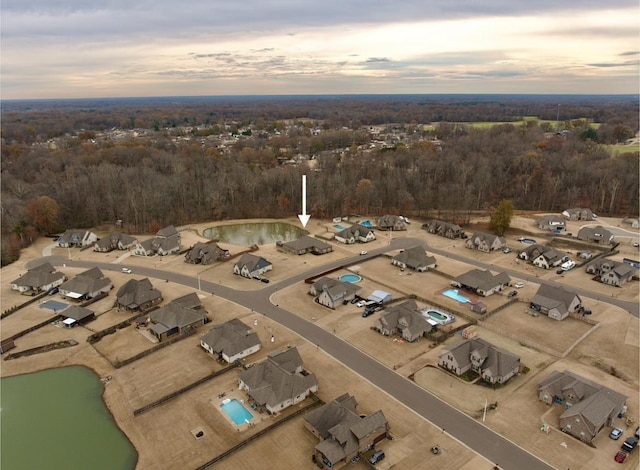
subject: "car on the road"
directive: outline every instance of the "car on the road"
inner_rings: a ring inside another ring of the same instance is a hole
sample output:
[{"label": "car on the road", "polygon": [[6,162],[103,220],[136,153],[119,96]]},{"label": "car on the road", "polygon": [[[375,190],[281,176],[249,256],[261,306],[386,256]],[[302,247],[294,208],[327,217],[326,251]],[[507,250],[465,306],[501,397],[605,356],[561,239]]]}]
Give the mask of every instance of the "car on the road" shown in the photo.
[{"label": "car on the road", "polygon": [[614,440],[615,440],[619,439],[622,435],[623,434],[623,430],[619,428],[616,427],[610,432],[609,437]]},{"label": "car on the road", "polygon": [[356,304],[357,307],[360,308],[364,307],[366,303],[366,301],[364,300],[359,300]]},{"label": "car on the road", "polygon": [[618,451],[615,456],[614,459],[616,462],[620,463],[624,463],[626,459],[628,454],[626,452],[622,451]]},{"label": "car on the road", "polygon": [[510,248],[506,247],[501,251],[506,254],[511,253],[512,250]]},{"label": "car on the road", "polygon": [[132,272],[132,270],[128,268],[122,268],[122,273],[131,274]]},{"label": "car on the road", "polygon": [[58,287],[53,287],[46,293],[49,295],[54,295],[59,292],[59,291]]},{"label": "car on the road", "polygon": [[369,253],[365,250],[361,251],[360,254],[361,256],[366,255]]},{"label": "car on the road", "polygon": [[381,450],[377,450],[369,459],[369,463],[373,465],[381,461],[385,458],[385,452]]},{"label": "car on the road", "polygon": [[509,298],[515,297],[518,293],[516,290],[513,290],[509,292],[508,295]]},{"label": "car on the road", "polygon": [[516,282],[514,285],[514,287],[519,288],[517,289],[522,288],[523,288],[525,284],[522,282]]}]

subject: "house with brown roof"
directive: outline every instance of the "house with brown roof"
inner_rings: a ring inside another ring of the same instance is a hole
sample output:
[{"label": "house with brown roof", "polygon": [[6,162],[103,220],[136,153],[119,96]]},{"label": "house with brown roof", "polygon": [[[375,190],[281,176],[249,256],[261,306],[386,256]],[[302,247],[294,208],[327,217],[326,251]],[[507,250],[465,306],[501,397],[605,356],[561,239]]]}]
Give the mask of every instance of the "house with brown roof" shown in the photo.
[{"label": "house with brown roof", "polygon": [[461,238],[464,232],[459,225],[439,220],[434,219],[427,222],[422,225],[423,229],[430,233],[450,239]]},{"label": "house with brown roof", "polygon": [[45,292],[54,287],[58,287],[65,282],[66,276],[62,273],[57,271],[50,263],[46,262],[30,269],[18,278],[11,282],[11,288],[25,295],[35,295],[41,292]]},{"label": "house with brown roof", "polygon": [[152,323],[149,331],[161,341],[175,334],[182,334],[193,329],[205,324],[208,320],[207,313],[203,308],[201,301],[196,293],[192,293],[173,300],[167,304],[152,312],[148,317]]},{"label": "house with brown roof", "polygon": [[485,340],[478,338],[471,338],[445,347],[437,365],[460,376],[469,370],[477,372],[486,382],[493,384],[498,383],[503,384],[520,371],[520,357],[502,349],[497,348]]},{"label": "house with brown roof", "polygon": [[196,264],[207,265],[217,261],[223,260],[230,257],[230,252],[228,250],[220,248],[217,244],[212,242],[208,243],[198,242],[189,250],[185,253],[185,262],[192,264]]},{"label": "house with brown roof", "polygon": [[128,250],[135,247],[137,243],[136,237],[120,232],[113,232],[107,236],[97,240],[94,246],[94,251],[99,252],[110,252],[114,250]]},{"label": "house with brown roof", "polygon": [[280,241],[276,242],[276,246],[282,251],[298,255],[302,255],[307,253],[311,253],[317,255],[325,254],[334,250],[331,245],[318,239],[305,235],[295,240],[286,243]]},{"label": "house with brown roof", "polygon": [[387,214],[377,219],[376,224],[378,230],[387,231],[403,231],[407,229],[405,220],[399,216],[395,215],[389,215]]},{"label": "house with brown roof", "polygon": [[94,298],[102,294],[106,294],[114,287],[112,281],[104,275],[97,266],[81,273],[60,285],[59,290],[60,295],[64,297],[76,300],[86,300]]},{"label": "house with brown roof", "polygon": [[204,335],[200,339],[200,344],[202,348],[215,357],[228,363],[232,363],[250,355],[261,349],[261,343],[256,332],[253,331],[239,319],[235,318],[224,323],[214,326]]},{"label": "house with brown roof", "polygon": [[320,468],[339,468],[348,463],[355,457],[369,449],[389,436],[390,425],[381,409],[369,415],[358,414],[356,398],[349,394],[345,394],[318,408],[307,413],[304,418],[304,427],[320,440],[314,450],[314,458],[316,465]]},{"label": "house with brown roof", "polygon": [[404,250],[392,257],[391,264],[399,267],[402,269],[408,268],[414,271],[423,272],[435,268],[437,264],[435,256],[428,256],[426,250],[420,245],[411,247]]},{"label": "house with brown roof", "polygon": [[259,408],[273,414],[302,401],[310,395],[318,390],[318,384],[316,376],[304,369],[302,359],[297,349],[293,347],[283,351],[269,354],[266,360],[256,364],[241,372],[239,376],[239,389],[247,391],[251,403]]},{"label": "house with brown roof", "polygon": [[311,285],[309,293],[315,297],[315,301],[321,305],[334,309],[346,302],[352,300],[361,288],[355,284],[331,278],[325,276],[317,280]]},{"label": "house with brown roof", "polygon": [[233,270],[234,274],[249,278],[258,278],[265,273],[272,270],[273,266],[272,263],[261,257],[248,253],[244,253],[234,265]]},{"label": "house with brown roof", "polygon": [[603,428],[612,426],[616,417],[625,407],[627,397],[609,388],[578,375],[568,371],[560,372],[554,371],[538,383],[538,391],[539,399],[549,405],[556,403],[564,406],[567,410],[559,417],[559,429],[589,444]]},{"label": "house with brown roof", "polygon": [[353,244],[357,242],[362,243],[367,243],[376,239],[374,231],[370,228],[357,224],[355,224],[350,227],[344,229],[334,235],[334,239],[340,243],[349,244]]},{"label": "house with brown roof", "polygon": [[532,309],[546,314],[551,318],[558,320],[562,320],[569,316],[570,313],[578,311],[581,306],[581,299],[578,295],[568,291],[562,287],[558,287],[545,284],[541,284],[537,292],[531,300],[530,303]]},{"label": "house with brown roof", "polygon": [[638,269],[626,263],[607,259],[605,258],[599,258],[587,264],[586,269],[587,273],[595,275],[598,281],[612,286],[620,287],[634,277]]},{"label": "house with brown roof", "polygon": [[464,242],[467,248],[485,252],[489,252],[501,249],[506,245],[506,238],[482,232],[476,232]]},{"label": "house with brown roof", "polygon": [[119,309],[124,309],[132,311],[139,311],[143,312],[160,303],[163,299],[161,292],[155,289],[148,278],[139,280],[131,279],[120,288],[117,293],[117,299],[116,303]]},{"label": "house with brown roof", "polygon": [[485,297],[497,292],[501,292],[510,285],[511,279],[506,273],[502,272],[495,275],[488,270],[477,269],[473,269],[455,278],[451,282],[452,286],[468,290]]},{"label": "house with brown roof", "polygon": [[411,342],[417,341],[424,336],[424,334],[431,331],[434,327],[419,313],[416,301],[411,299],[387,309],[380,315],[373,329],[386,336],[390,336],[398,334],[406,341]]}]

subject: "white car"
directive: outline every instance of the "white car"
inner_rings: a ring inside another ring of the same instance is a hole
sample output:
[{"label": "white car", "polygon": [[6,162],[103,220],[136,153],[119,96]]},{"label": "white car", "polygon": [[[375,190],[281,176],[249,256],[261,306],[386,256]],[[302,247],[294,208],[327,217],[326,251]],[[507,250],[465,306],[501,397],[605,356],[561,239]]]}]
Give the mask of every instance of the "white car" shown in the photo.
[{"label": "white car", "polygon": [[356,303],[356,306],[359,308],[361,308],[365,306],[366,302],[365,300],[361,300]]},{"label": "white car", "polygon": [[523,288],[525,284],[522,282],[518,282],[514,284],[514,287],[519,288],[517,289],[522,288]]},{"label": "white car", "polygon": [[122,268],[122,273],[131,274],[132,272],[132,270],[128,268]]},{"label": "white car", "polygon": [[369,253],[365,250],[361,251],[360,254],[361,256],[366,255]]}]

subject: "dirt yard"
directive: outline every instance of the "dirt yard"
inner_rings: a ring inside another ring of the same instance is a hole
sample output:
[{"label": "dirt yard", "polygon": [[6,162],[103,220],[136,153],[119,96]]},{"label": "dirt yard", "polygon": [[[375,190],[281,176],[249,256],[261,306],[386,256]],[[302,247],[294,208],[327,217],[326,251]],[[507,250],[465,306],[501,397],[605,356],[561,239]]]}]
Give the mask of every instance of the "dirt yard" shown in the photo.
[{"label": "dirt yard", "polygon": [[[537,401],[537,383],[553,370],[570,370],[628,395],[628,415],[639,417],[639,320],[614,306],[589,301],[597,327],[570,318],[562,322],[524,314],[527,302],[537,291],[537,283],[529,282],[518,293],[519,303],[489,318],[487,328],[477,327],[481,338],[519,355],[528,372],[513,378],[505,387],[494,389],[468,384],[435,367],[444,346],[460,339],[458,335],[437,346],[426,338],[413,344],[382,336],[371,329],[379,313],[362,319],[362,310],[351,304],[332,310],[316,304],[303,283],[276,292],[271,301],[334,333],[480,421],[485,403],[498,403],[497,409],[486,412],[485,424],[560,469],[618,468],[613,459],[617,445],[604,430],[595,441],[596,448],[589,447],[554,429],[548,435],[539,430],[542,423],[557,424],[554,408]],[[85,326],[71,329],[50,325],[18,339],[14,352],[61,340],[76,339],[78,346],[2,362],[0,372],[3,377],[74,364],[89,366],[101,377],[111,376],[103,396],[116,421],[139,451],[138,468],[194,468],[279,418],[262,416],[252,428],[236,428],[219,409],[219,394],[243,399],[237,388],[237,370],[230,371],[147,413],[134,417],[132,411],[222,367],[199,347],[200,333],[117,370],[110,363],[130,357],[155,344],[132,325],[91,345],[85,341],[90,334],[118,323],[129,315],[113,309],[113,294],[92,306],[99,318]],[[316,348],[269,319],[213,295],[198,293],[214,325],[238,317],[255,328],[264,348],[250,360],[257,363],[269,353],[297,345],[307,368],[318,376],[321,400],[329,401],[346,392],[354,394],[363,415],[381,409],[389,421],[394,439],[381,445],[387,456],[378,468],[411,468],[490,469],[493,465],[420,418]],[[304,468],[317,442],[298,417],[215,465],[219,468]],[[458,311],[464,307],[439,293],[450,284],[446,277],[431,273],[407,273],[392,267],[388,258],[380,257],[349,268],[362,276],[361,293],[366,296],[376,289],[388,290],[396,298],[412,294]],[[202,267],[185,263],[182,257],[151,258],[70,250],[73,259],[111,261],[133,267],[133,274],[108,273],[117,288],[135,274],[135,266],[150,266],[182,273],[239,289],[261,289],[265,285],[232,274],[229,262]],[[272,283],[325,262],[357,254],[363,248],[333,244],[335,252],[324,256],[292,256],[277,251],[274,245],[261,246],[256,253],[272,262],[275,268],[267,274]],[[416,237],[431,246],[470,258],[531,274],[535,268],[515,262],[515,255],[477,253],[463,247],[463,243],[434,236],[420,229],[421,222],[415,219],[407,232],[393,233],[393,237]],[[26,271],[26,263],[41,256],[52,240],[41,240],[25,251],[18,262],[0,270],[1,311],[26,300],[10,288],[10,282]],[[577,268],[562,277],[540,269],[535,276],[572,285],[589,286],[593,291],[629,300],[639,300],[637,281],[618,289],[591,281],[584,271]],[[0,321],[1,337],[6,338],[54,315],[36,303]],[[532,218],[518,217],[507,235],[508,245],[516,249],[520,232],[536,238]],[[438,255],[438,270],[454,277],[473,267]],[[172,284],[169,289],[161,279],[151,279],[167,301],[194,290]],[[181,231],[183,247],[204,240],[198,235],[211,224],[203,224]],[[308,228],[312,235],[327,236],[332,230],[331,222],[312,220]],[[573,348],[565,358],[523,344],[520,337],[558,352]],[[495,295],[483,300],[491,310],[507,302],[505,296]],[[637,249],[627,242],[617,256],[638,256]],[[388,234],[377,232],[381,236],[366,249],[389,245]],[[436,457],[429,450],[436,443],[444,452]],[[82,270],[59,268],[70,278]],[[639,462],[637,451],[626,465],[631,468]],[[236,254],[246,248],[221,245]],[[482,230],[484,220],[465,231]],[[54,248],[51,253],[66,256],[68,251]],[[452,328],[468,321],[460,316]],[[205,434],[200,440],[194,437],[199,429]],[[478,315],[463,311],[471,319]],[[366,468],[363,462],[351,467]]]}]

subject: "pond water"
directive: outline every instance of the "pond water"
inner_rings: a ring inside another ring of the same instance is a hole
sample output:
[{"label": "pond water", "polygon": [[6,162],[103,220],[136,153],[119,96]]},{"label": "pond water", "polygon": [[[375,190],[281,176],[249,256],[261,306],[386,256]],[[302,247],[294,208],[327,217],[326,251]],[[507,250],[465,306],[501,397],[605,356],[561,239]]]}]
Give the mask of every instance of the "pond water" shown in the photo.
[{"label": "pond water", "polygon": [[103,385],[93,372],[83,367],[67,367],[1,379],[0,428],[2,439],[2,451],[0,455],[0,469],[48,469],[83,470],[89,468],[93,470],[127,470],[135,468],[137,457],[136,451],[125,435],[116,425],[102,399]]},{"label": "pond water", "polygon": [[249,223],[218,226],[205,229],[203,233],[204,237],[210,239],[242,246],[263,245],[274,243],[278,241],[287,242],[295,240],[308,233],[306,230],[287,223],[277,222],[268,222],[266,223]]}]

